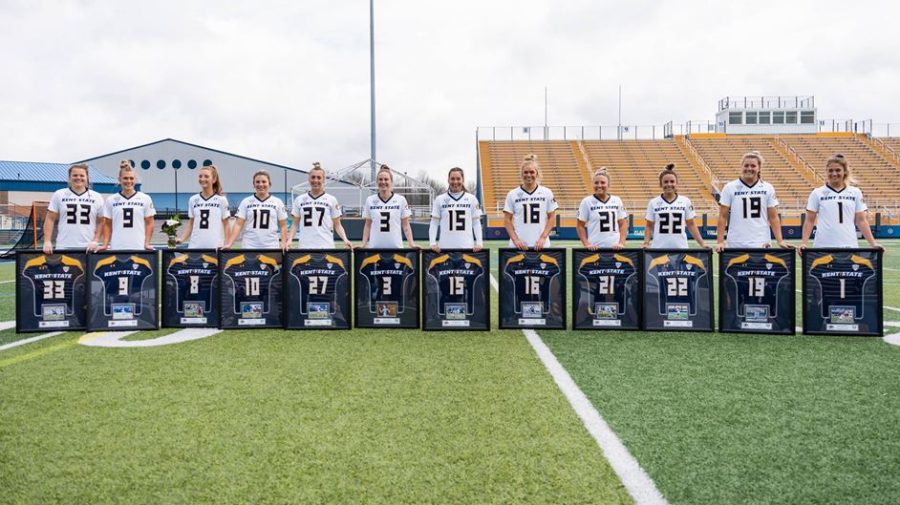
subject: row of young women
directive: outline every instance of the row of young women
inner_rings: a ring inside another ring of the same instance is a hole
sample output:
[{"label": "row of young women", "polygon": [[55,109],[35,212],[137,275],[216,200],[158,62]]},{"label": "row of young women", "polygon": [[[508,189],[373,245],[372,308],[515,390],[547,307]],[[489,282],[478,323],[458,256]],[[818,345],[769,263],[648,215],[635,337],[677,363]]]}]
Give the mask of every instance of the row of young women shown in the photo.
[{"label": "row of young women", "polygon": [[[243,231],[242,246],[248,249],[286,249],[299,230],[298,249],[333,249],[335,232],[348,248],[353,248],[340,221],[343,212],[336,198],[325,192],[325,172],[317,162],[308,173],[309,191],[292,201],[293,225],[287,230],[287,211],[281,199],[270,194],[271,178],[265,170],[253,174],[254,194],[240,202],[235,224],[229,228],[230,212],[215,165],[201,167],[198,174],[199,193],[189,199],[187,227],[178,241],[196,249],[231,248]],[[122,191],[106,199],[88,188],[88,165],[73,165],[69,170],[69,187],[56,192],[51,199],[45,224],[44,252],[51,253],[54,226],[59,226],[56,248],[99,250],[153,249],[150,241],[155,212],[150,196],[135,190],[136,175],[129,161],[122,160],[118,178]],[[792,247],[783,240],[774,187],[760,178],[764,161],[758,152],[743,155],[739,178],[726,184],[721,194],[716,249],[770,247],[770,228],[779,247]],[[883,249],[872,236],[861,191],[851,184],[850,169],[844,156],[837,154],[826,161],[827,183],[810,194],[800,249],[806,248],[814,225],[819,225],[813,247],[857,247],[856,225],[872,247]],[[551,189],[541,185],[541,170],[535,155],[528,155],[520,166],[521,185],[508,193],[503,210],[511,247],[540,250],[549,246],[557,205]],[[455,166],[448,174],[449,191],[435,198],[429,235],[431,249],[481,249],[483,245],[478,200],[464,189],[464,172]],[[658,175],[662,194],[648,202],[643,247],[682,249],[688,247],[687,231],[701,247],[707,247],[695,222],[696,215],[690,198],[678,193],[678,177],[671,163]],[[367,198],[362,212],[365,222],[361,248],[401,248],[405,236],[411,248],[417,248],[409,222],[411,211],[405,198],[393,192],[393,174],[386,165],[377,174],[378,193]],[[604,168],[593,175],[594,194],[582,200],[577,213],[577,234],[586,248],[623,248],[627,235],[627,213],[621,198],[610,194],[611,176]]]},{"label": "row of young women", "polygon": [[[234,224],[230,226],[229,206],[215,165],[204,166],[198,170],[199,193],[192,196],[188,204],[188,221],[178,243],[187,242],[190,249],[231,248],[240,236],[245,249],[286,249],[299,232],[297,249],[334,249],[334,232],[348,248],[353,248],[341,223],[342,209],[336,198],[325,192],[325,172],[316,162],[308,173],[309,191],[292,201],[293,224],[287,229],[287,210],[281,199],[270,194],[271,178],[267,171],[258,171],[253,176],[254,194],[244,199],[239,206]],[[128,160],[122,160],[117,178],[122,191],[104,200],[101,195],[89,188],[88,166],[81,163],[69,168],[69,187],[56,191],[50,201],[44,227],[44,253],[51,254],[55,248],[52,240],[54,229],[59,228],[55,249],[86,250],[151,250],[154,209],[150,196],[134,189],[137,181],[134,169]],[[449,191],[435,199],[430,230],[432,250],[452,248],[480,250],[483,246],[480,220],[481,212],[476,198],[464,190],[464,173],[456,166],[448,173]],[[405,198],[393,192],[393,172],[384,165],[376,177],[378,192],[368,197],[362,211],[365,221],[361,248],[401,248],[403,244],[401,233],[405,235],[411,248],[417,248],[409,221],[411,210]]]},{"label": "row of young women", "polygon": [[[725,185],[721,193],[715,250],[720,252],[727,248],[770,248],[770,228],[779,248],[793,248],[783,240],[777,207],[779,203],[772,185],[762,179],[763,157],[755,150],[741,157],[740,177]],[[837,153],[826,161],[826,184],[812,191],[809,197],[799,250],[807,249],[814,225],[818,229],[812,246],[819,248],[858,248],[856,226],[872,248],[885,250],[873,237],[866,215],[867,208],[861,190],[853,185],[849,166],[844,156]],[[541,170],[534,155],[527,155],[520,167],[521,186],[509,192],[504,206],[505,226],[510,238],[510,245],[523,250],[531,248],[539,250],[550,246],[549,238],[558,206],[551,190],[541,185]],[[647,208],[643,247],[666,249],[688,249],[687,231],[701,247],[708,248],[695,222],[696,215],[691,199],[678,193],[678,179],[674,164],[669,164],[659,174],[659,184],[663,193],[650,201]],[[620,249],[624,247],[627,235],[627,213],[621,198],[610,194],[611,178],[605,167],[595,172],[593,179],[594,194],[583,199],[577,211],[576,229],[583,246],[589,249],[607,248]]]}]

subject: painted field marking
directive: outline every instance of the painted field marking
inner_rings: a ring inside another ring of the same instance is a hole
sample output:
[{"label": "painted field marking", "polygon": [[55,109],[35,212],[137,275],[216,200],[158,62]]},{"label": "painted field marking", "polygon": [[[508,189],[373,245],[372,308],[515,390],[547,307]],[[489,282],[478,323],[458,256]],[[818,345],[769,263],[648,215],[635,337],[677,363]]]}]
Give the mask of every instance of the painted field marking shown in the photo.
[{"label": "painted field marking", "polygon": [[0,360],[0,369],[4,368],[8,366],[30,360],[41,356],[77,345],[77,340],[69,340],[60,343],[11,358],[4,360]]},{"label": "painted field marking", "polygon": [[16,320],[12,320],[10,321],[4,321],[0,322],[0,331],[15,328],[16,324]]},{"label": "painted field marking", "polygon": [[[523,329],[524,335],[589,433],[601,449],[602,453],[637,505],[668,505],[668,503],[644,469],[638,463],[608,424],[535,331],[530,329]],[[492,273],[490,279],[492,287],[499,292],[499,283]]]},{"label": "painted field marking", "polygon": [[30,338],[9,343],[4,345],[0,345],[0,351],[14,348],[19,346],[28,344],[59,335],[65,332],[61,331],[55,331],[57,332],[52,332],[38,335]]},{"label": "painted field marking", "polygon": [[15,279],[11,280],[8,280],[0,281],[0,284],[4,284],[11,283],[15,282]]},{"label": "painted field marking", "polygon": [[136,332],[134,331],[110,332],[102,332],[84,335],[79,339],[78,344],[93,347],[120,348],[136,348],[162,346],[201,339],[220,333],[222,329],[212,328],[185,328],[157,338],[133,341],[125,341],[121,339]]}]

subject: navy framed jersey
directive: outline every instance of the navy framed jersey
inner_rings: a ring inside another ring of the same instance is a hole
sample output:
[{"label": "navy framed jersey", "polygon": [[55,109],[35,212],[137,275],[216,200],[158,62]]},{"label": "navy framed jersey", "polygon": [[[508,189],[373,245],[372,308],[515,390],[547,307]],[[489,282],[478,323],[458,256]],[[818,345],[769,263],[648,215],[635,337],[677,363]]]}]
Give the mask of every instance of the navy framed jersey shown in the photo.
[{"label": "navy framed jersey", "polygon": [[490,330],[490,253],[486,250],[475,252],[468,250],[443,250],[439,253],[426,249],[422,258],[424,285],[424,295],[423,326],[424,330]]},{"label": "navy framed jersey", "polygon": [[564,309],[566,301],[565,273],[566,267],[566,253],[564,249],[545,249],[541,251],[523,251],[516,249],[500,249],[500,328],[533,328],[566,329],[566,313]]},{"label": "navy framed jersey", "polygon": [[83,252],[58,252],[49,256],[38,250],[19,250],[16,255],[16,332],[32,332],[58,330],[82,330],[87,328],[86,313],[86,288],[87,254]]},{"label": "navy framed jersey", "polygon": [[833,334],[871,336],[883,335],[883,319],[882,252],[875,249],[806,249],[802,254],[804,311],[803,334]]},{"label": "navy framed jersey", "polygon": [[136,250],[132,251],[108,251],[88,254],[89,285],[88,322],[88,330],[134,330],[157,329],[159,325],[158,315],[158,273],[159,259],[157,251]]},{"label": "navy framed jersey", "polygon": [[219,327],[218,279],[219,267],[217,252],[213,249],[206,250],[198,249],[185,249],[183,250],[164,250],[162,254],[162,266],[164,278],[162,302],[163,308],[162,327]]},{"label": "navy framed jersey", "polygon": [[303,250],[287,252],[284,257],[285,306],[291,308],[284,315],[285,329],[351,329],[350,305],[351,285],[349,270],[352,264],[350,250]]},{"label": "navy framed jersey", "polygon": [[282,266],[283,253],[279,250],[247,249],[243,250],[220,250],[218,255],[219,269],[219,307],[220,327],[226,329],[263,327],[268,328],[283,327],[282,310],[282,287],[283,283]]},{"label": "navy framed jersey", "polygon": [[795,334],[796,323],[795,312],[795,252],[791,249],[768,249],[729,249],[719,254],[719,331],[776,334]]},{"label": "navy framed jersey", "polygon": [[641,329],[641,270],[642,255],[640,250],[626,250],[600,249],[592,251],[585,249],[573,249],[572,283],[573,287],[572,307],[573,329]]},{"label": "navy framed jersey", "polygon": [[419,251],[397,249],[368,249],[354,253],[354,268],[356,279],[355,327],[372,328],[388,327],[403,328],[419,328]]},{"label": "navy framed jersey", "polygon": [[643,266],[644,284],[643,312],[644,316],[644,329],[651,330],[682,331],[713,331],[713,316],[712,251],[704,249],[645,249]]}]

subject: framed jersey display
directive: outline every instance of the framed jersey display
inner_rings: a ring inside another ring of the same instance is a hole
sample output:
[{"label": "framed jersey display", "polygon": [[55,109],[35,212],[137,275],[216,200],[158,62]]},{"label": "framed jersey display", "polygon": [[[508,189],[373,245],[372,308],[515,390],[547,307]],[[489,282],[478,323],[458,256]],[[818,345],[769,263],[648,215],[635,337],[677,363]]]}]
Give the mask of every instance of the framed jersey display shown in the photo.
[{"label": "framed jersey display", "polygon": [[218,258],[220,268],[219,273],[219,315],[221,328],[283,327],[282,310],[282,254],[280,250],[245,249],[230,251],[220,250]]},{"label": "framed jersey display", "polygon": [[355,323],[356,327],[373,328],[387,327],[404,328],[419,328],[419,251],[397,249],[367,249],[354,254],[356,285]]},{"label": "framed jersey display", "polygon": [[883,319],[882,252],[875,249],[806,249],[802,255],[804,312],[803,329],[804,334],[834,334],[879,336],[883,334]]},{"label": "framed jersey display", "polygon": [[88,307],[88,330],[141,330],[158,328],[158,255],[157,251],[135,250],[133,251],[110,251],[88,254],[88,265],[90,293]]},{"label": "framed jersey display", "polygon": [[641,293],[640,278],[642,255],[640,250],[626,250],[600,249],[592,251],[585,249],[574,249],[572,279],[573,290],[572,305],[573,329],[641,329]]},{"label": "framed jersey display", "polygon": [[86,313],[86,281],[87,255],[83,252],[58,252],[49,256],[38,250],[21,250],[16,253],[16,332],[31,332],[55,330],[82,330],[87,328]]},{"label": "framed jersey display", "polygon": [[428,250],[423,252],[424,297],[423,326],[424,330],[490,330],[490,254],[486,249],[475,253],[470,250],[443,250],[439,253]]},{"label": "framed jersey display", "polygon": [[500,249],[500,328],[533,328],[566,329],[566,313],[564,309],[566,300],[565,276],[566,254],[564,249],[545,249],[541,251],[523,251],[516,249]]},{"label": "framed jersey display", "polygon": [[284,316],[285,329],[351,329],[350,309],[351,283],[348,268],[352,265],[350,250],[296,250],[287,252],[284,257],[285,306],[289,307]]},{"label": "framed jersey display", "polygon": [[218,282],[219,264],[216,250],[189,249],[191,250],[162,250],[162,265],[164,276],[162,304],[163,308],[162,327],[219,327],[218,292]]},{"label": "framed jersey display", "polygon": [[728,249],[719,254],[719,331],[778,334],[795,334],[795,252],[790,249],[767,248],[763,249]]},{"label": "framed jersey display", "polygon": [[643,253],[644,296],[643,301],[644,329],[651,330],[684,331],[713,331],[713,291],[711,266],[712,251],[704,249],[645,249]]}]

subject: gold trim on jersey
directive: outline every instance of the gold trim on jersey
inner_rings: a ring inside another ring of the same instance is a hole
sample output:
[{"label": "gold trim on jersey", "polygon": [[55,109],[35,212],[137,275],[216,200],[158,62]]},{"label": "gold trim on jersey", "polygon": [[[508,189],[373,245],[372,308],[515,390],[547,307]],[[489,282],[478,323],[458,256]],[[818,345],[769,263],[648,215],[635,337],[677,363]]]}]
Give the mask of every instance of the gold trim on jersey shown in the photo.
[{"label": "gold trim on jersey", "polygon": [[109,265],[115,262],[117,258],[114,256],[110,256],[108,257],[103,259],[97,262],[95,266],[95,270],[107,265]]},{"label": "gold trim on jersey", "polygon": [[325,254],[325,260],[338,265],[342,268],[340,269],[346,270],[346,269],[343,262],[340,258],[330,255]]},{"label": "gold trim on jersey", "polygon": [[511,258],[507,261],[507,265],[512,264],[510,263],[515,263],[524,261],[525,257],[525,255],[524,254],[520,254]]},{"label": "gold trim on jersey", "polygon": [[765,254],[764,259],[771,263],[777,264],[782,266],[787,269],[787,265],[786,261],[773,255],[769,254]]},{"label": "gold trim on jersey", "polygon": [[265,255],[261,254],[257,257],[258,261],[262,263],[271,265],[273,267],[278,267],[278,263],[275,259]]},{"label": "gold trim on jersey", "polygon": [[634,265],[633,261],[629,258],[625,256],[618,254],[614,254],[614,259],[620,262],[628,264],[633,267],[634,267]]},{"label": "gold trim on jersey", "polygon": [[[748,254],[743,254],[743,255],[733,258],[727,264],[726,269],[734,265],[738,265],[749,261],[750,255]],[[768,255],[765,256],[768,258]]]},{"label": "gold trim on jersey", "polygon": [[378,262],[380,258],[380,254],[374,254],[364,259],[361,263],[360,268],[363,268],[370,264],[373,264]]},{"label": "gold trim on jersey", "polygon": [[295,259],[291,264],[291,268],[292,268],[299,264],[303,264],[308,263],[311,259],[311,255],[307,255]]},{"label": "gold trim on jersey", "polygon": [[830,254],[814,260],[810,266],[810,270],[818,266],[823,265],[827,265],[834,261],[834,257]]},{"label": "gold trim on jersey", "polygon": [[33,267],[39,267],[45,265],[47,261],[45,256],[40,256],[27,261],[24,267],[26,269]]},{"label": "gold trim on jersey", "polygon": [[464,259],[463,260],[476,265],[480,267],[482,267],[481,261],[477,258],[473,256],[465,254],[463,254],[462,258]]},{"label": "gold trim on jersey", "polygon": [[232,266],[241,264],[241,263],[245,262],[246,258],[243,254],[238,256],[237,256],[226,261],[226,263],[223,269],[227,269]]},{"label": "gold trim on jersey", "polygon": [[594,263],[600,259],[600,254],[593,254],[583,259],[579,266],[579,269],[583,268],[586,264]]},{"label": "gold trim on jersey", "polygon": [[132,262],[141,265],[146,266],[147,268],[152,270],[152,267],[149,261],[145,259],[135,256],[131,256],[130,259]]},{"label": "gold trim on jersey", "polygon": [[854,254],[850,256],[851,262],[868,267],[872,270],[875,270],[873,263],[868,259]]},{"label": "gold trim on jersey", "polygon": [[705,265],[699,258],[686,254],[685,253],[683,260],[686,263],[694,265],[700,268],[705,271],[706,269]]},{"label": "gold trim on jersey", "polygon": [[551,256],[550,256],[542,254],[538,257],[543,262],[551,264],[558,267],[558,263],[556,259]]},{"label": "gold trim on jersey", "polygon": [[448,261],[450,257],[448,254],[444,254],[432,260],[429,265],[428,270],[430,270],[434,267]]},{"label": "gold trim on jersey", "polygon": [[411,269],[415,269],[414,268],[412,261],[407,258],[403,256],[398,254],[394,254],[393,258],[395,262],[403,264],[407,266]]},{"label": "gold trim on jersey", "polygon": [[669,262],[669,257],[668,255],[664,255],[657,258],[653,259],[648,267],[648,270],[654,268],[654,267],[666,264]]}]

